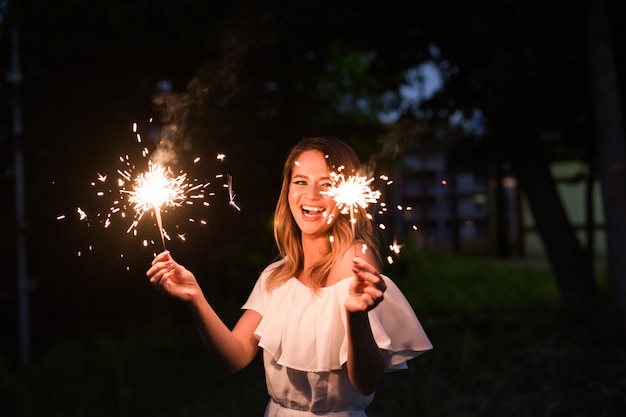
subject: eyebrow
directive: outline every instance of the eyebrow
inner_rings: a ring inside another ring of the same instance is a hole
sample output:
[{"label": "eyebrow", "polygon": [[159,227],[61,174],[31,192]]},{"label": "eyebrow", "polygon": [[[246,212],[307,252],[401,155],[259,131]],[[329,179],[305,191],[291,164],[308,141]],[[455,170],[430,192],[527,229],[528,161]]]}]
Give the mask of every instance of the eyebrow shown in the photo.
[{"label": "eyebrow", "polygon": [[[297,174],[292,176],[292,180],[297,179],[295,178],[309,179],[309,176],[301,174]],[[324,176],[319,178],[320,182],[322,180],[330,180],[330,176]]]}]

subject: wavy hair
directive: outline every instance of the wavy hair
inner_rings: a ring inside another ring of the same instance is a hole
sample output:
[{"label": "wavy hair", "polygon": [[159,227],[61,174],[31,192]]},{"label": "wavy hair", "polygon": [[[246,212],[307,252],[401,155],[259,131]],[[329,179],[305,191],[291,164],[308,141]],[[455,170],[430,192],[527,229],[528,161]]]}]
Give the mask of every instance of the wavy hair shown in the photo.
[{"label": "wavy hair", "polygon": [[[343,174],[348,175],[361,174],[361,164],[354,150],[344,142],[333,138],[314,137],[300,140],[290,151],[286,159],[283,171],[283,181],[274,216],[274,235],[279,254],[282,259],[271,271],[267,281],[267,290],[278,286],[289,279],[298,275],[303,270],[304,260],[301,237],[301,232],[290,210],[288,199],[289,189],[294,165],[301,154],[306,151],[318,151],[325,155],[328,168],[332,172],[336,172],[341,166]],[[329,273],[341,255],[353,245],[354,241],[349,216],[343,215],[337,215],[329,229],[326,233],[328,238],[325,252],[321,259],[313,265],[310,273],[312,289],[316,291],[324,285]],[[378,233],[371,220],[367,218],[363,209],[355,213],[354,238],[367,244],[369,250],[373,250],[376,257],[380,261]],[[333,239],[331,244],[331,235]]]}]

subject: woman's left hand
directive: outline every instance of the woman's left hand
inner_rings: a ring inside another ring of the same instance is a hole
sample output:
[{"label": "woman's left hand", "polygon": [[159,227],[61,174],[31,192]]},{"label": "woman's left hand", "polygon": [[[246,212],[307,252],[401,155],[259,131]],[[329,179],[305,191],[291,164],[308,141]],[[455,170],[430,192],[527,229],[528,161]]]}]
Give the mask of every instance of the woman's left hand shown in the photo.
[{"label": "woman's left hand", "polygon": [[383,299],[386,285],[378,269],[357,256],[353,259],[353,272],[355,276],[349,287],[349,295],[345,303],[345,307],[348,312],[366,312],[376,307]]}]

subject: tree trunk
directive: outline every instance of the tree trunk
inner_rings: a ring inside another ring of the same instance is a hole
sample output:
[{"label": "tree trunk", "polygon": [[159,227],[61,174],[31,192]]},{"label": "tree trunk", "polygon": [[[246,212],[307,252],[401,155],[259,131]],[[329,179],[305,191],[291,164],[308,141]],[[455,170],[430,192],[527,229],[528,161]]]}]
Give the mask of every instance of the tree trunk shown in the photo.
[{"label": "tree trunk", "polygon": [[[586,250],[590,257],[592,270],[594,270],[596,245],[595,243],[596,231],[595,209],[593,196],[594,192],[595,179],[597,174],[596,169],[596,162],[595,149],[590,149],[589,154],[589,159],[586,161],[588,166],[588,172],[585,181],[585,189],[584,193],[585,197],[585,222]],[[592,145],[590,148],[594,148]]]},{"label": "tree trunk", "polygon": [[508,208],[504,192],[504,179],[502,165],[501,161],[498,160],[494,163],[495,167],[494,179],[495,195],[495,209],[496,245],[496,254],[499,259],[506,259],[510,257],[510,249],[508,227],[506,217],[506,213]]},{"label": "tree trunk", "polygon": [[620,322],[626,331],[626,253],[626,211],[625,140],[617,76],[613,56],[606,5],[603,0],[589,0],[589,37],[588,41],[589,57],[590,79],[595,120],[597,148],[598,170],[602,190],[607,244],[608,270],[609,279]]},{"label": "tree trunk", "polygon": [[566,307],[577,316],[582,317],[594,314],[599,305],[599,295],[593,276],[590,259],[587,252],[581,244],[567,216],[559,196],[549,168],[549,164],[541,149],[541,142],[537,139],[518,138],[511,141],[512,147],[513,168],[518,179],[520,188],[525,194],[539,234],[543,243]]}]

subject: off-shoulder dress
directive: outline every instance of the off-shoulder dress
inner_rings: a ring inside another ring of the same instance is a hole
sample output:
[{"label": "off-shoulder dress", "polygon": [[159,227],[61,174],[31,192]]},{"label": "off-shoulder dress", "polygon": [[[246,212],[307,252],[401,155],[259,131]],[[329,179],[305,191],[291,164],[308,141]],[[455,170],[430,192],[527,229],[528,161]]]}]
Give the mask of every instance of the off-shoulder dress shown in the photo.
[{"label": "off-shoulder dress", "polygon": [[[268,292],[266,282],[274,263],[266,268],[260,276],[242,309],[251,309],[263,316],[254,333],[263,352],[266,382],[270,399],[264,417],[290,417],[313,416],[346,417],[366,417],[365,409],[373,400],[375,394],[363,395],[353,387],[349,380],[345,365],[347,361],[346,313],[344,306],[352,276],[314,292],[295,277]],[[411,306],[399,288],[390,278],[383,275],[387,288],[382,302],[368,313],[371,329],[376,342],[385,355],[386,371],[405,369],[408,361],[433,347]]]}]

